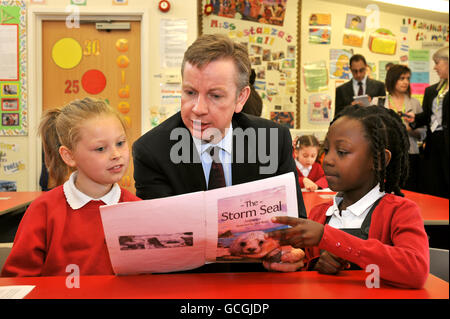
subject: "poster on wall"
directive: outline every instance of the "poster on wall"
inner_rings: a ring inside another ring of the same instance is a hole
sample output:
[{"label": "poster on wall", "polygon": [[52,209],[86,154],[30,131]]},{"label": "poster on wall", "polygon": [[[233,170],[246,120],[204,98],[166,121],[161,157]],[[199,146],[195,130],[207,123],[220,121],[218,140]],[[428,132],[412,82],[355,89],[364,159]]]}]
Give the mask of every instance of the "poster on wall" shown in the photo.
[{"label": "poster on wall", "polygon": [[325,61],[316,62],[304,63],[302,68],[303,78],[306,90],[309,92],[317,92],[329,89],[328,88],[328,72]]},{"label": "poster on wall", "polygon": [[364,36],[365,27],[366,21],[366,17],[361,15],[347,14],[346,19],[344,32],[343,39],[343,45],[358,47],[362,47]]},{"label": "poster on wall", "polygon": [[330,122],[332,114],[331,106],[332,102],[331,97],[327,94],[314,94],[309,96],[308,101],[308,122],[316,124],[325,124]]},{"label": "poster on wall", "polygon": [[26,166],[25,162],[23,158],[23,149],[25,149],[24,143],[21,144],[13,142],[9,142],[5,140],[0,142],[0,192],[20,191],[20,188],[24,188],[20,181],[23,181],[26,175]]},{"label": "poster on wall", "polygon": [[331,14],[326,14],[312,13],[309,19],[309,43],[314,44],[330,44],[331,40]]},{"label": "poster on wall", "polygon": [[208,12],[207,6],[213,6],[210,14],[204,13],[202,17],[202,32],[206,34],[224,33],[234,41],[245,46],[248,52],[252,67],[256,75],[254,87],[263,100],[263,110],[261,116],[283,124],[291,128],[295,127],[298,112],[297,107],[298,64],[297,59],[297,34],[298,2],[293,0],[223,1],[203,0],[204,12]]},{"label": "poster on wall", "polygon": [[430,66],[430,55],[428,50],[409,50],[409,67],[411,70],[410,86],[411,88],[411,95],[415,98],[422,102],[425,89],[429,86],[430,78],[430,74],[429,70]]},{"label": "poster on wall", "polygon": [[353,54],[353,50],[330,49],[330,79],[350,79],[352,76],[349,64],[350,59]]},{"label": "poster on wall", "polygon": [[242,20],[274,25],[283,26],[285,16],[287,0],[271,0],[249,1],[235,1],[211,0],[209,1],[212,6],[212,10],[211,14],[217,16],[240,20]]},{"label": "poster on wall", "polygon": [[0,124],[0,135],[14,136],[21,135],[27,135],[28,130],[27,111],[26,70],[26,36],[25,15],[26,13],[24,1],[0,0],[0,102],[0,115],[1,119]]}]

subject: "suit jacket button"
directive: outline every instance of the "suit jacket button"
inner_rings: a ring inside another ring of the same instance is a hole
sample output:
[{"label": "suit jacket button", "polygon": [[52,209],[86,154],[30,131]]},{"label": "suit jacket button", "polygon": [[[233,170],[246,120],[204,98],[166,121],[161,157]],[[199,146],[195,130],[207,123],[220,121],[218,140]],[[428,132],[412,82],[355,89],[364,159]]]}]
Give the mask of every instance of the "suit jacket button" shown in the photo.
[{"label": "suit jacket button", "polygon": [[339,248],[341,245],[340,241],[339,243],[338,241],[336,244],[336,248],[337,246]]}]

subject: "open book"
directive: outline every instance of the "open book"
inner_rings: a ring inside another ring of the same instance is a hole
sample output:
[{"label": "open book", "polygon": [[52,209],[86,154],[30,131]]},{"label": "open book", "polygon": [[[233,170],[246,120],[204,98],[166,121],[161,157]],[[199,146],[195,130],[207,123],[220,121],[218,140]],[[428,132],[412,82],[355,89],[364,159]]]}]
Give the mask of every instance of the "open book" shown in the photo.
[{"label": "open book", "polygon": [[170,272],[194,269],[211,262],[254,261],[259,260],[268,253],[279,246],[277,241],[272,239],[264,240],[264,233],[289,226],[271,223],[271,217],[276,216],[298,216],[298,211],[295,178],[293,172],[261,180],[208,191],[198,192],[163,198],[101,206],[100,210],[107,246],[115,274],[132,274]]}]

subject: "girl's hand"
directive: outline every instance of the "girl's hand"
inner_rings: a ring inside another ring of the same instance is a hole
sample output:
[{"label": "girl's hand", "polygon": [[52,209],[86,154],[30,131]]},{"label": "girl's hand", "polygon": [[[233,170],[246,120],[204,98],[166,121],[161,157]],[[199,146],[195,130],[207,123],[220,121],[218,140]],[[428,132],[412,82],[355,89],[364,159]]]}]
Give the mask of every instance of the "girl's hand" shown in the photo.
[{"label": "girl's hand", "polygon": [[321,250],[321,255],[314,268],[315,271],[316,269],[319,273],[326,274],[336,274],[341,270],[350,268],[350,266],[349,262],[327,251],[323,250],[322,252]]},{"label": "girl's hand", "polygon": [[307,190],[310,191],[314,191],[318,189],[318,185],[316,184],[311,180],[306,177],[303,180],[304,185]]},{"label": "girl's hand", "polygon": [[304,266],[303,260],[305,256],[304,250],[294,248],[291,246],[283,246],[276,249],[271,252],[265,257],[263,261],[263,265],[266,269],[270,271],[291,272],[296,271]]},{"label": "girl's hand", "polygon": [[281,245],[290,245],[297,248],[301,248],[309,246],[317,246],[322,238],[324,227],[323,225],[314,221],[306,219],[285,216],[272,217],[272,223],[278,223],[292,226],[293,227],[267,233],[265,234],[266,238],[271,238],[278,239]]}]

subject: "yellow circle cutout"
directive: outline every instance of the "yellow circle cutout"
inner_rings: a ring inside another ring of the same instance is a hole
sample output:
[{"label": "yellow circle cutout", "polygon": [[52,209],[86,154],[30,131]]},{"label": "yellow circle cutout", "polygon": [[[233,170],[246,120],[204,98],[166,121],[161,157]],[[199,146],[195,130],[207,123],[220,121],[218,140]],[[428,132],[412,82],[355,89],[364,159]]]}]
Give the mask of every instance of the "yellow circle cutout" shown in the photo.
[{"label": "yellow circle cutout", "polygon": [[78,65],[82,58],[82,48],[78,41],[72,38],[62,38],[55,43],[52,49],[52,57],[55,64],[64,69],[71,69]]}]

